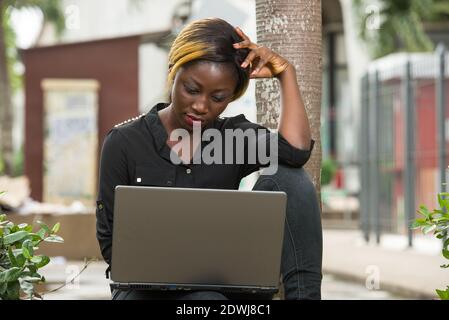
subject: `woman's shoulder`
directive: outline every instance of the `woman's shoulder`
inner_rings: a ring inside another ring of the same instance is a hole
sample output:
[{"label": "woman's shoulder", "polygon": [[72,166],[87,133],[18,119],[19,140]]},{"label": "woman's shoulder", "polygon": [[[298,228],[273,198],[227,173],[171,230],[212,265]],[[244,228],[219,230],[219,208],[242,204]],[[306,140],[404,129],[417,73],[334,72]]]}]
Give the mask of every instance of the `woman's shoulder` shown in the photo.
[{"label": "woman's shoulder", "polygon": [[246,118],[247,117],[243,114],[238,114],[238,115],[227,117],[221,117],[217,118],[217,124],[220,128],[227,129],[236,129],[240,128],[245,129],[252,127],[255,128],[259,128],[262,126],[258,124],[253,122],[252,122]]},{"label": "woman's shoulder", "polygon": [[125,127],[127,127],[124,125],[129,125],[133,123],[135,123],[135,121],[140,119],[141,118],[145,116],[145,114],[143,113],[139,115],[128,119],[119,123],[115,124],[113,128],[114,129]]},{"label": "woman's shoulder", "polygon": [[108,132],[105,137],[105,141],[113,144],[118,143],[124,143],[125,141],[134,140],[137,136],[135,135],[141,135],[143,130],[140,123],[144,118],[146,114],[140,114],[140,115],[130,118],[114,125]]},{"label": "woman's shoulder", "polygon": [[250,122],[245,116],[244,114],[237,114],[239,115],[220,117],[222,116],[219,117],[215,120],[218,125],[223,126],[232,126],[239,123],[244,122]]}]

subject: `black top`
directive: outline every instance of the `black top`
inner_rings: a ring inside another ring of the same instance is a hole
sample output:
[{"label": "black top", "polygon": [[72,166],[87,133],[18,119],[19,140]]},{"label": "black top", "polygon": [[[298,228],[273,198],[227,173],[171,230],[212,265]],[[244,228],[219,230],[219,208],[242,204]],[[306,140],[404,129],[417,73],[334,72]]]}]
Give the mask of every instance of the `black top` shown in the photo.
[{"label": "black top", "polygon": [[[238,189],[241,179],[264,166],[258,161],[248,161],[248,146],[265,141],[267,150],[270,137],[278,137],[278,161],[285,164],[296,167],[301,167],[309,160],[314,143],[312,139],[310,151],[301,150],[292,146],[284,139],[280,133],[274,134],[264,127],[248,121],[243,114],[227,118],[218,118],[206,128],[215,128],[225,137],[225,129],[256,130],[257,141],[252,141],[251,137],[244,140],[244,161],[240,164],[206,164],[202,162],[198,164],[174,164],[169,157],[171,153],[175,154],[166,143],[168,135],[158,115],[158,111],[169,105],[165,103],[160,103],[155,106],[145,115],[114,127],[105,138],[101,154],[99,177],[99,185],[96,214],[97,218],[97,236],[104,259],[110,265],[111,259],[113,220],[114,190],[117,185],[206,188],[223,189]],[[211,141],[202,141],[200,146],[203,150]],[[223,141],[222,146],[224,155],[228,147]],[[235,146],[233,146],[234,163],[236,152]],[[224,159],[221,163],[230,163]]]}]

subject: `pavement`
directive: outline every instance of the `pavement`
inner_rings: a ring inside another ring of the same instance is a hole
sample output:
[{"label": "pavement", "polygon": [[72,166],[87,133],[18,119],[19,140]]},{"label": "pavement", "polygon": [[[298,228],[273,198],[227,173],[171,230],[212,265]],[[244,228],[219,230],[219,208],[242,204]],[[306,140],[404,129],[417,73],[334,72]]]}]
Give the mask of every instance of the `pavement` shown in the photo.
[{"label": "pavement", "polygon": [[430,235],[426,236],[415,236],[413,248],[407,248],[407,237],[399,235],[382,235],[380,244],[365,242],[360,231],[356,230],[324,230],[323,235],[323,274],[332,274],[340,279],[354,282],[364,286],[368,291],[384,290],[402,297],[413,299],[434,299],[438,298],[434,289],[445,289],[449,282],[449,269],[440,268],[440,265],[449,263],[441,254],[442,242]]},{"label": "pavement", "polygon": [[[407,248],[406,237],[394,235],[384,235],[380,245],[365,243],[359,230],[323,230],[323,270],[322,299],[340,300],[413,299],[437,299],[435,288],[442,289],[449,284],[449,270],[439,268],[441,264],[448,263],[440,254],[441,242],[430,237],[418,237],[415,241],[415,247],[411,249]],[[73,282],[54,292],[45,293],[44,300],[69,300],[110,299],[109,280],[105,278],[104,273],[107,265],[102,261],[90,262],[87,267]],[[61,257],[53,257],[52,262],[41,270],[47,281],[46,287],[40,291],[46,291],[54,289],[71,280],[83,269],[85,262],[81,261],[68,261]]]}]

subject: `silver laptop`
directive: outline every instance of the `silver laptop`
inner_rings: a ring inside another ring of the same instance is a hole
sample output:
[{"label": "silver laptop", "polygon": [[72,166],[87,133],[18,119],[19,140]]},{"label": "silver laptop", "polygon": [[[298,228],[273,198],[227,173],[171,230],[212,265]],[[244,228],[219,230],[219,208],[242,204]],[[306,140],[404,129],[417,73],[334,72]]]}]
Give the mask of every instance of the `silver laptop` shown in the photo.
[{"label": "silver laptop", "polygon": [[286,194],[282,192],[248,191],[184,188],[143,187],[138,186],[117,186],[115,190],[114,219],[111,276],[113,288],[127,289],[172,290],[215,290],[230,292],[276,293],[279,287],[281,257],[286,205]]}]

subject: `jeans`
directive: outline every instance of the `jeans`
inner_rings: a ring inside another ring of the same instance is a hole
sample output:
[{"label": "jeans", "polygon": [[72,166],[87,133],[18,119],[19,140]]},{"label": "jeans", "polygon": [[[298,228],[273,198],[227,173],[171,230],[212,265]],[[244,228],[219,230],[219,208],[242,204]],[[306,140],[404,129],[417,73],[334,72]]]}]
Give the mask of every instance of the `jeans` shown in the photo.
[{"label": "jeans", "polygon": [[319,203],[315,188],[304,168],[294,168],[279,164],[277,173],[273,175],[261,175],[252,190],[283,191],[287,194],[287,203],[281,263],[281,272],[284,289],[284,299],[289,300],[321,300],[322,260],[322,230]]},{"label": "jeans", "polygon": [[[286,219],[285,223],[281,262],[281,272],[285,300],[302,300],[321,299],[322,261],[322,231],[319,204],[315,189],[306,171],[302,168],[295,168],[279,164],[277,172],[273,175],[261,175],[252,190],[269,191],[284,191],[287,195]],[[161,291],[157,292],[140,290],[120,290],[114,289],[112,295],[112,299],[119,300],[162,299],[187,300],[221,300],[254,299],[258,300],[271,299],[273,295],[235,294],[222,293],[213,291],[173,292]]]}]

